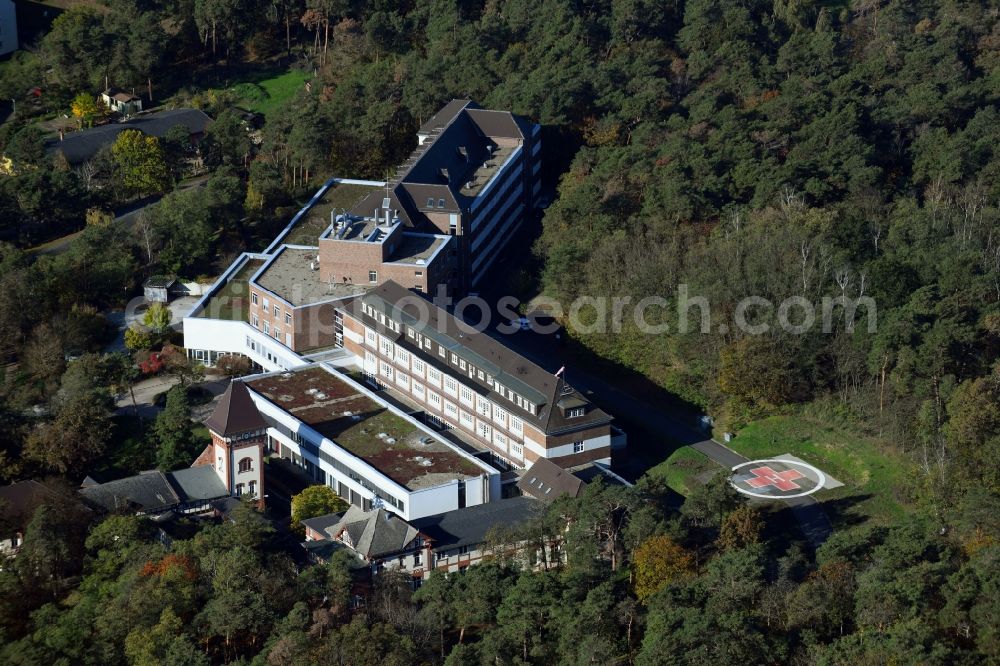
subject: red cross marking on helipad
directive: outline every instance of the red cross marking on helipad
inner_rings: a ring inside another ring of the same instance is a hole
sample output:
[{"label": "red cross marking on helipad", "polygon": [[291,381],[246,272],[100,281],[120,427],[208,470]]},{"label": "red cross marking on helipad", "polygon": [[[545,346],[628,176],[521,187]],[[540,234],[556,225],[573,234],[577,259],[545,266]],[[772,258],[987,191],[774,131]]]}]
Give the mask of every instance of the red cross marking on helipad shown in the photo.
[{"label": "red cross marking on helipad", "polygon": [[781,491],[787,491],[800,489],[800,485],[793,482],[805,475],[794,469],[790,469],[780,472],[776,472],[768,466],[751,469],[750,471],[755,477],[746,481],[749,486],[756,489],[772,486]]}]

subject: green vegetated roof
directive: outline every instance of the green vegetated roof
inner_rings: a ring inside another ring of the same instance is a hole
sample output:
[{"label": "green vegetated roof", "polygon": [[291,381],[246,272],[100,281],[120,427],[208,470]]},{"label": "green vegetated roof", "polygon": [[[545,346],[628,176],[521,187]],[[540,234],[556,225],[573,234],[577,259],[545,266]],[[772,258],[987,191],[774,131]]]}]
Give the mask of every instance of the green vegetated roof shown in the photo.
[{"label": "green vegetated roof", "polygon": [[346,380],[319,366],[311,366],[300,370],[271,375],[248,382],[249,387],[358,458],[364,461],[397,483],[411,489],[436,486],[451,479],[479,476],[484,470],[445,444],[361,392]]},{"label": "green vegetated roof", "polygon": [[249,291],[248,282],[250,278],[263,264],[263,260],[255,259],[249,259],[226,283],[221,289],[208,300],[198,316],[215,319],[232,320],[246,320],[249,304]]}]

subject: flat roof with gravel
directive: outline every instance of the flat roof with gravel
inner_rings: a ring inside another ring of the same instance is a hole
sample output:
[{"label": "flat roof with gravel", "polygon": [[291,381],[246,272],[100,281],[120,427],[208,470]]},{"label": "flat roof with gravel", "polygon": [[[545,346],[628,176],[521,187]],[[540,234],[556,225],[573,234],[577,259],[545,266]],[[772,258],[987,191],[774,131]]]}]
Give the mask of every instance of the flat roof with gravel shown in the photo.
[{"label": "flat roof with gravel", "polygon": [[363,294],[367,290],[367,286],[321,281],[319,269],[313,269],[312,264],[317,258],[317,249],[284,247],[254,282],[262,288],[273,293],[295,307]]},{"label": "flat roof with gravel", "polygon": [[396,248],[389,261],[395,263],[415,264],[419,262],[426,263],[434,255],[447,239],[436,235],[404,233],[400,244]]},{"label": "flat roof with gravel", "polygon": [[383,404],[363,394],[352,384],[320,366],[310,366],[293,372],[278,373],[247,381],[248,387],[402,486],[414,490],[437,486],[455,479],[473,478],[482,475],[485,471],[441,441],[392,412]]}]

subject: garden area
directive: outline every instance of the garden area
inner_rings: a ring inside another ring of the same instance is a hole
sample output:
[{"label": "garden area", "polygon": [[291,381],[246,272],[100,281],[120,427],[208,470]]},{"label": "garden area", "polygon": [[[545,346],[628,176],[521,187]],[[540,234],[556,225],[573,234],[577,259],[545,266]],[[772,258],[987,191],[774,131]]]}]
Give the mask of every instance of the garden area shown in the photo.
[{"label": "garden area", "polygon": [[261,113],[266,117],[295,95],[297,91],[301,89],[310,77],[305,71],[293,69],[259,81],[248,81],[239,83],[226,90],[235,97],[236,104],[256,113]]}]

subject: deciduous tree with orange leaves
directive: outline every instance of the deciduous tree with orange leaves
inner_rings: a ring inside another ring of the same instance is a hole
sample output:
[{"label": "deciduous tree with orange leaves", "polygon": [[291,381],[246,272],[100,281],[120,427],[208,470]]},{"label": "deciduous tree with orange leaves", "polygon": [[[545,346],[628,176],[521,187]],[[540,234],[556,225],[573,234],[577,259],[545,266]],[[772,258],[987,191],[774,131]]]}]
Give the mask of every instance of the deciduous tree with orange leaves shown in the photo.
[{"label": "deciduous tree with orange leaves", "polygon": [[649,538],[636,549],[633,555],[633,578],[635,592],[640,601],[644,602],[669,583],[686,578],[694,574],[696,569],[693,555],[666,535],[660,535]]}]

